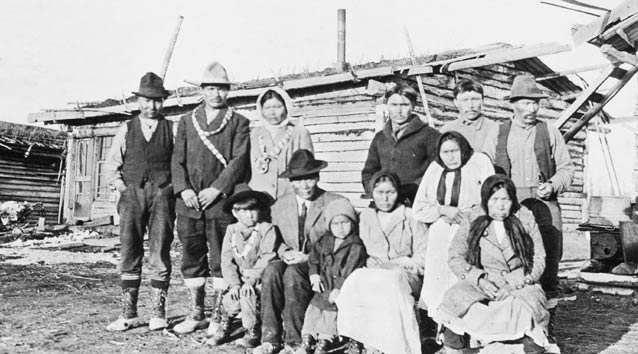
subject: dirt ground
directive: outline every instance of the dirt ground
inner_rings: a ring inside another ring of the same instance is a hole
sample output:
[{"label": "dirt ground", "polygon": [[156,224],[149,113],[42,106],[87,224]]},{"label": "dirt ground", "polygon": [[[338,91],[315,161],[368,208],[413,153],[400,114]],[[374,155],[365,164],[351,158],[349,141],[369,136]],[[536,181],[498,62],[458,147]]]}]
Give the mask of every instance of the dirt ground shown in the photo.
[{"label": "dirt ground", "polygon": [[[44,260],[34,264],[8,264],[14,257],[0,254],[0,353],[200,353],[222,353],[241,354],[243,350],[230,344],[213,349],[204,345],[206,331],[199,331],[192,335],[177,336],[171,332],[151,332],[145,325],[123,333],[111,333],[104,330],[106,324],[117,316],[119,309],[119,292],[117,271],[113,262],[47,264]],[[609,354],[638,352],[638,301],[632,297],[615,296],[583,291],[575,291],[576,301],[561,302],[557,318],[556,335],[563,353],[574,354],[604,353]],[[172,324],[179,322],[187,312],[188,295],[179,275],[175,271],[169,292],[168,313]],[[145,319],[150,314],[148,285],[141,288],[139,308],[140,315]],[[179,269],[176,251],[174,269]]]}]

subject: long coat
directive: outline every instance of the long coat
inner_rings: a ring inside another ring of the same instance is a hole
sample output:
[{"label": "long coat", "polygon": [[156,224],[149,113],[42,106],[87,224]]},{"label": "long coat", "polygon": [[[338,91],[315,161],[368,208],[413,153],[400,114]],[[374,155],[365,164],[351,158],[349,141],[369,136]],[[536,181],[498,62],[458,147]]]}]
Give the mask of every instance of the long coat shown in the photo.
[{"label": "long coat", "polygon": [[321,309],[326,310],[337,311],[336,305],[328,301],[330,293],[334,289],[341,289],[346,278],[356,269],[365,266],[366,258],[365,246],[359,237],[355,235],[351,235],[345,238],[335,251],[334,249],[335,237],[329,232],[321,237],[313,246],[309,254],[308,265],[309,263],[309,275],[318,274],[324,287],[324,291],[320,293],[315,293],[310,303]]},{"label": "long coat", "polygon": [[419,275],[423,274],[427,244],[427,227],[422,223],[418,222],[413,218],[411,209],[400,204],[392,213],[391,219],[386,227],[382,228],[377,217],[377,211],[370,208],[361,211],[359,235],[366,247],[368,255],[367,266],[373,268],[377,268],[398,258],[404,259],[412,265],[413,273]]},{"label": "long coat", "polygon": [[[250,170],[249,150],[250,146],[249,131],[249,120],[234,111],[223,131],[208,137],[210,141],[221,154],[227,162],[226,168],[202,142],[192,122],[192,111],[181,117],[178,125],[171,165],[174,191],[177,196],[176,214],[198,219],[202,217],[203,212],[187,207],[179,194],[186,189],[192,189],[196,194],[205,188],[212,187],[224,193],[215,202],[204,211],[206,218],[221,217],[227,217],[222,208],[225,197],[232,195],[236,185],[248,181]],[[200,105],[195,110],[196,121],[204,131],[213,131],[219,128],[228,108],[221,110],[217,117],[207,124],[204,106]]]},{"label": "long coat", "polygon": [[414,194],[427,168],[436,156],[436,143],[440,135],[438,131],[424,123],[417,116],[413,116],[399,139],[395,139],[390,121],[387,122],[383,130],[377,133],[373,139],[369,148],[367,160],[362,171],[362,183],[367,194],[371,194],[369,183],[374,173],[382,169],[389,169],[397,174],[402,184]]},{"label": "long coat", "polygon": [[[281,257],[285,251],[292,250],[300,250],[299,239],[299,224],[297,199],[295,193],[288,193],[277,200],[271,209],[272,220],[273,224],[277,225],[282,235],[282,243],[279,249],[278,253]],[[336,199],[345,197],[318,188],[317,195],[308,208],[304,228],[305,238],[311,245],[318,241],[319,237],[329,230],[323,216],[324,210],[327,204]]]},{"label": "long coat", "polygon": [[[521,260],[516,256],[507,236],[502,242],[498,241],[493,225],[489,226],[480,242],[482,268],[471,265],[467,260],[469,249],[468,243],[470,227],[470,221],[463,222],[450,247],[449,267],[460,281],[448,290],[440,307],[453,315],[460,316],[466,313],[470,306],[474,303],[488,299],[478,286],[479,279],[483,274],[499,288],[507,284],[513,288],[512,295],[522,300],[531,311],[536,324],[546,323],[548,319],[548,313],[545,307],[545,295],[541,287],[537,284],[545,268],[545,252],[541,236],[533,215],[527,208],[522,207],[516,214],[531,237],[534,245],[533,266],[530,275],[524,274]],[[484,212],[477,207],[469,220],[473,220]]]}]

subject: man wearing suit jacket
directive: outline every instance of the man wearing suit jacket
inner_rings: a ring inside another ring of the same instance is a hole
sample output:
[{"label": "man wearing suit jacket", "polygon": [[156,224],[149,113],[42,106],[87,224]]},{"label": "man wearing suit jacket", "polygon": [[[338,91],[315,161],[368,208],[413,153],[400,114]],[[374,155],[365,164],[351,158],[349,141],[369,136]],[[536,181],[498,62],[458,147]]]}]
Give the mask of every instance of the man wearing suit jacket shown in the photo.
[{"label": "man wearing suit jacket", "polygon": [[[186,285],[191,293],[191,311],[185,320],[174,327],[176,333],[189,333],[205,325],[204,304],[206,278],[212,275],[216,296],[215,303],[218,307],[221,297],[221,290],[225,287],[222,280],[220,266],[222,242],[227,226],[234,221],[222,208],[225,199],[232,194],[236,185],[247,181],[250,175],[249,144],[249,120],[232,110],[226,103],[231,83],[224,67],[217,62],[213,62],[205,69],[202,80],[190,83],[200,86],[203,97],[203,103],[180,118],[171,165],[174,190],[178,198],[176,202],[177,228],[178,236],[183,246],[183,254],[181,271]],[[216,323],[214,315],[208,331],[213,333],[216,331]]]},{"label": "man wearing suit jacket", "polygon": [[319,180],[319,171],[327,166],[327,162],[315,159],[311,151],[302,149],[294,152],[288,165],[288,169],[281,174],[280,178],[289,178],[294,192],[280,197],[272,207],[272,222],[279,227],[283,241],[278,253],[281,260],[273,262],[267,267],[262,277],[262,293],[261,297],[262,315],[262,345],[255,349],[254,353],[268,354],[282,350],[282,314],[285,328],[285,341],[288,351],[294,353],[301,343],[301,331],[306,309],[312,297],[312,289],[309,281],[308,254],[311,245],[329,229],[323,217],[325,207],[329,202],[343,197],[316,187]]}]

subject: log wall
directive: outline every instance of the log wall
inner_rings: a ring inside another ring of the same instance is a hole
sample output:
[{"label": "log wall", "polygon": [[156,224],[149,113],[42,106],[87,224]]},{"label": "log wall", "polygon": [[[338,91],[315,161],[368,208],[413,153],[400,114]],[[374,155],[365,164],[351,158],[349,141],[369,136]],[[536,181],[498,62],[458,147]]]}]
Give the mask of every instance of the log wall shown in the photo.
[{"label": "log wall", "polygon": [[[416,86],[412,79],[395,76],[320,88],[297,90],[290,92],[298,108],[294,116],[303,118],[303,124],[310,132],[315,148],[317,158],[328,161],[328,167],[321,172],[320,186],[327,190],[339,193],[349,198],[356,207],[366,207],[369,201],[360,199],[363,189],[361,182],[361,172],[375,129],[384,119],[381,104],[386,85],[393,81],[408,81]],[[525,72],[512,65],[494,65],[481,68],[467,69],[453,73],[422,76],[429,105],[437,128],[448,121],[456,119],[457,111],[452,101],[452,90],[456,82],[463,78],[471,78],[481,83],[485,90],[483,112],[486,117],[499,122],[512,117],[509,103],[501,98],[508,94],[514,76]],[[568,191],[559,197],[562,207],[566,245],[573,243],[575,248],[585,242],[585,235],[575,230],[583,218],[583,161],[585,132],[581,131],[569,144],[570,153],[577,168],[576,176]],[[541,119],[553,120],[567,107],[566,103],[556,97],[544,101],[539,115]],[[112,123],[100,126],[86,126],[73,134],[114,135],[116,129]],[[252,120],[252,126],[260,123],[254,115],[254,97],[253,101],[233,102],[234,106]],[[95,217],[115,212],[114,204],[101,203],[95,210],[100,212]],[[587,257],[582,250],[573,255],[566,254],[566,259]],[[177,120],[179,114],[168,117]]]},{"label": "log wall", "polygon": [[37,223],[39,217],[45,217],[47,224],[57,224],[59,211],[61,186],[61,180],[58,180],[60,158],[47,158],[31,155],[25,159],[24,154],[15,154],[3,149],[0,158],[0,202],[11,201],[37,203],[43,203],[44,213],[33,212],[27,220],[30,224]]}]

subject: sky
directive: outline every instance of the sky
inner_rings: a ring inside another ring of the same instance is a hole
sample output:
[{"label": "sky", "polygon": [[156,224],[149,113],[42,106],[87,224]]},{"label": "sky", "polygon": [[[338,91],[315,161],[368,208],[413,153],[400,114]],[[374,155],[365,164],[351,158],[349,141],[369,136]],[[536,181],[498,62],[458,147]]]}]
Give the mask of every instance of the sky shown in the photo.
[{"label": "sky", "polygon": [[[50,108],[64,108],[71,102],[100,101],[109,98],[119,99],[137,89],[140,77],[147,71],[159,71],[172,33],[179,15],[184,19],[166,78],[166,87],[170,89],[186,85],[183,80],[198,80],[207,62],[216,60],[224,64],[233,80],[238,81],[323,69],[335,64],[337,40],[337,9],[345,8],[347,12],[347,61],[355,64],[409,56],[403,28],[408,28],[416,55],[431,54],[451,49],[470,48],[498,42],[520,45],[554,42],[571,43],[570,29],[572,25],[590,23],[595,17],[545,5],[536,0],[404,0],[382,1],[326,0],[320,1],[284,0],[279,1],[239,0],[228,1],[210,0],[167,1],[124,0],[3,0],[0,5],[0,120],[27,123],[28,113]],[[554,71],[607,63],[596,47],[586,44],[566,53],[542,58]],[[632,81],[606,109],[615,116],[632,116],[636,105],[636,79]],[[620,0],[586,2],[610,8],[618,4]],[[580,75],[588,81],[596,78],[595,71]]]}]

